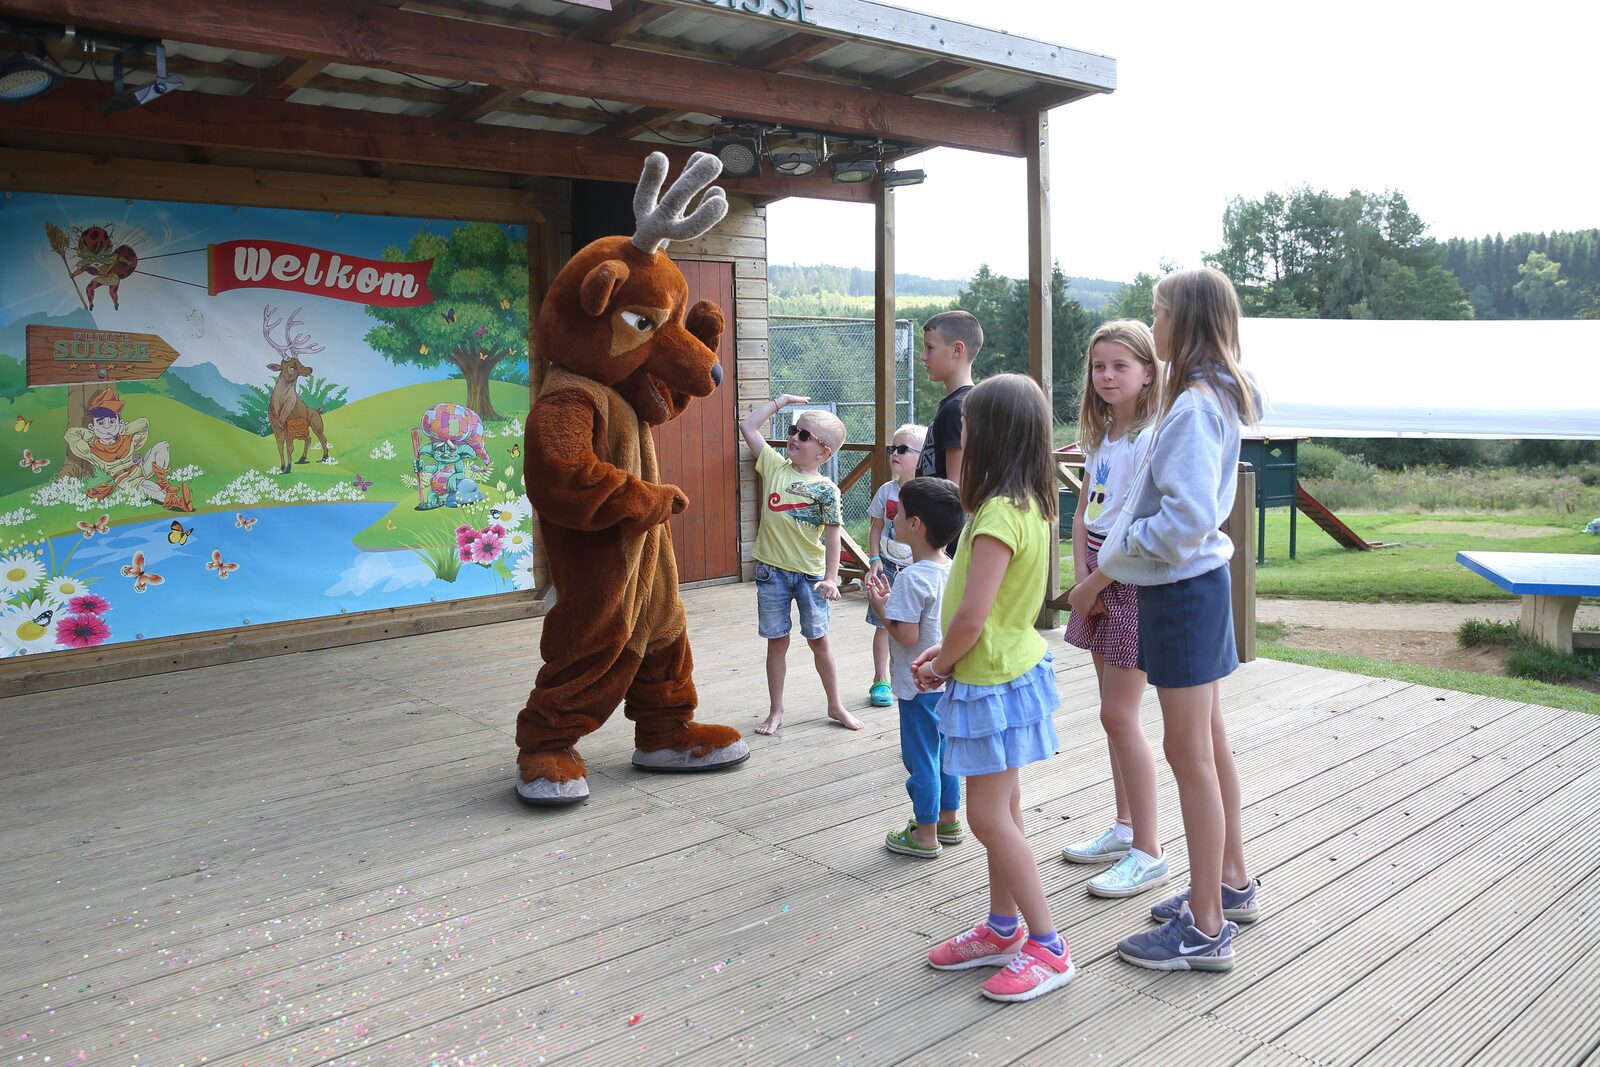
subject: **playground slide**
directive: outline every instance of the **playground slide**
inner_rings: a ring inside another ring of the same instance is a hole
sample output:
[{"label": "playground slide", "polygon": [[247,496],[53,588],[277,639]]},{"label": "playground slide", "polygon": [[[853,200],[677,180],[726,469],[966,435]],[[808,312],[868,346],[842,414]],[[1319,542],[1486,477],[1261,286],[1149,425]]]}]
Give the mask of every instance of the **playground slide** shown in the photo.
[{"label": "playground slide", "polygon": [[1297,480],[1296,487],[1296,502],[1298,509],[1342,546],[1364,551],[1385,547],[1387,543],[1368,541],[1362,538],[1353,531],[1336,515],[1313,496]]}]

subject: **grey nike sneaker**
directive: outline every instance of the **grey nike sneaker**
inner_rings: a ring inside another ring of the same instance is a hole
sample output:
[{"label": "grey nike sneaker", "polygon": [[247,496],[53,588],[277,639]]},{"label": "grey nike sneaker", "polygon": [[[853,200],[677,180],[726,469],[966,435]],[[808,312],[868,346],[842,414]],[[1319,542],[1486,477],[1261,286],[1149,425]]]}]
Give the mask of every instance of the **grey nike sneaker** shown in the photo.
[{"label": "grey nike sneaker", "polygon": [[1159,927],[1134,935],[1119,942],[1116,950],[1123,960],[1138,966],[1156,970],[1190,970],[1223,971],[1232,969],[1234,962],[1233,937],[1238,929],[1237,924],[1225,919],[1217,937],[1206,936],[1195,924],[1188,905],[1184,903],[1173,918]]},{"label": "grey nike sneaker", "polygon": [[1114,825],[1102,833],[1092,838],[1069,845],[1063,851],[1063,858],[1069,862],[1082,863],[1101,863],[1114,861],[1127,854],[1132,846],[1132,837],[1124,839],[1118,836]]},{"label": "grey nike sneaker", "polygon": [[[1258,893],[1260,882],[1259,878],[1251,878],[1246,888],[1239,890],[1223,882],[1222,887],[1222,901],[1224,918],[1242,924],[1256,923],[1260,916]],[[1180,893],[1164,900],[1152,907],[1150,913],[1152,920],[1161,923],[1169,922],[1190,899],[1190,890],[1186,888]]]}]

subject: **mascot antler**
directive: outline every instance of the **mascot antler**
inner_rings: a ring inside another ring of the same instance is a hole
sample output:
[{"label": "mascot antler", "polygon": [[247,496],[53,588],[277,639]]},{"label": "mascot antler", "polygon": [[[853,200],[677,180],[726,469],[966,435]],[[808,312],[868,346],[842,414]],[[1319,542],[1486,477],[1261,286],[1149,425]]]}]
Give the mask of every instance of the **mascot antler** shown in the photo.
[{"label": "mascot antler", "polygon": [[644,253],[653,254],[672,240],[692,239],[706,233],[726,216],[728,207],[724,192],[719,186],[707,189],[698,207],[686,217],[683,213],[690,200],[719,176],[723,165],[715,155],[697,151],[662,200],[657,201],[668,169],[668,159],[661,152],[652,152],[645,159],[643,171],[634,196],[635,233],[631,242]]}]

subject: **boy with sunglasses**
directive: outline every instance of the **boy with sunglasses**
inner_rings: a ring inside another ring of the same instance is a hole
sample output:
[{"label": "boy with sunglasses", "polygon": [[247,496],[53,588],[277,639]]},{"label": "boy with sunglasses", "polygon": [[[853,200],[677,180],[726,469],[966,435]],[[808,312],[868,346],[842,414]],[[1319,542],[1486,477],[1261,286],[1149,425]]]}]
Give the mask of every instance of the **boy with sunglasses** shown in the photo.
[{"label": "boy with sunglasses", "polygon": [[[869,559],[871,576],[883,576],[890,587],[899,571],[912,562],[910,546],[895,539],[895,520],[899,510],[901,486],[915,476],[927,429],[918,425],[906,424],[896,430],[887,449],[892,477],[877,489],[867,509],[871,523],[868,544],[873,555]],[[870,601],[865,620],[875,628],[873,640],[874,679],[869,689],[869,703],[875,707],[891,707],[895,700],[889,680],[889,635]]]},{"label": "boy with sunglasses", "polygon": [[754,551],[760,635],[768,640],[766,667],[770,714],[754,731],[765,736],[778,732],[784,717],[784,687],[792,617],[790,602],[799,608],[801,634],[809,644],[826,697],[829,716],[849,730],[860,730],[863,724],[844,707],[839,695],[836,668],[828,638],[832,599],[837,601],[842,519],[839,488],[819,470],[844,445],[846,433],[842,422],[829,411],[809,410],[798,413],[782,454],[767,444],[761,432],[776,412],[789,405],[809,403],[809,398],[784,394],[753,409],[739,424],[743,438],[756,458],[756,471],[761,483],[758,530]]}]

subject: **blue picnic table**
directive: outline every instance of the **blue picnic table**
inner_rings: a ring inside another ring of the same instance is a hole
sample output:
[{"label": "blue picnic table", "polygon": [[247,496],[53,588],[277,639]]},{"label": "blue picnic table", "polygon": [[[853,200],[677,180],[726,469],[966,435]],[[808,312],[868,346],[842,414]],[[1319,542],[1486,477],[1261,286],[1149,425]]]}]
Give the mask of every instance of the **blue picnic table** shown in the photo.
[{"label": "blue picnic table", "polygon": [[1457,562],[1499,586],[1523,597],[1519,629],[1544,644],[1569,655],[1575,647],[1600,647],[1600,632],[1573,632],[1573,621],[1580,598],[1600,596],[1600,555],[1590,554],[1463,551],[1457,553]]}]

